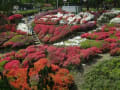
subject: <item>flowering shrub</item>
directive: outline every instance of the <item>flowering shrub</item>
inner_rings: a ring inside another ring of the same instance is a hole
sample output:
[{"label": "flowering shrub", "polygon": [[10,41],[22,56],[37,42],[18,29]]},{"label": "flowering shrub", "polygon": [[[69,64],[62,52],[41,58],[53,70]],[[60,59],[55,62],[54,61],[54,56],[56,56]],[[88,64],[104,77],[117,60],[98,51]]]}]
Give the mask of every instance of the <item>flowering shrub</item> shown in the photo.
[{"label": "flowering shrub", "polygon": [[46,43],[57,42],[55,41],[59,40],[72,32],[78,31],[81,30],[86,30],[90,28],[95,26],[96,24],[94,22],[90,22],[84,25],[85,26],[81,25],[83,26],[79,25],[69,26],[70,25],[57,26],[57,27],[53,25],[49,25],[37,24],[36,25],[34,28],[34,30],[38,35],[39,39],[43,42]]},{"label": "flowering shrub", "polygon": [[45,45],[36,46],[32,45],[34,46],[29,46],[28,48],[19,50],[19,51],[15,53],[14,51],[14,53],[12,52],[5,55],[0,59],[4,61],[5,60],[9,61],[14,60],[19,60],[21,63],[21,67],[27,68],[29,63],[31,62],[35,62],[42,58],[48,57],[47,58],[49,59],[49,63],[54,64],[56,64],[62,67],[68,67],[70,65],[75,65],[77,66],[81,64],[81,60],[85,60],[88,59],[86,60],[90,59],[90,58],[95,56],[99,53],[101,53],[101,50],[96,47],[92,47],[87,49],[82,49],[79,47],[68,47],[62,48],[64,47],[47,46],[48,45],[44,46]]},{"label": "flowering shrub", "polygon": [[1,32],[0,35],[0,48],[3,44],[4,43],[8,40],[15,36],[17,34],[13,32]]},{"label": "flowering shrub", "polygon": [[107,39],[105,38],[109,37],[109,33],[105,32],[95,32],[93,33],[86,33],[81,36],[81,37],[91,39],[100,40]]},{"label": "flowering shrub", "polygon": [[58,66],[53,64],[49,64],[48,60],[46,58],[42,58],[37,61],[33,63],[29,63],[29,67],[27,68],[22,68],[18,67],[21,66],[18,64],[20,64],[18,60],[13,60],[4,65],[4,76],[6,76],[7,77],[10,84],[12,86],[17,89],[26,89],[30,90],[35,89],[41,90],[42,89],[48,89],[55,90],[60,88],[62,89],[66,89],[68,90],[73,83],[73,77],[70,75],[68,70],[63,68],[61,68]]},{"label": "flowering shrub", "polygon": [[69,24],[67,25],[72,24],[72,25],[79,24],[84,24],[91,20],[93,20],[95,16],[94,14],[87,12],[81,12],[78,14],[77,15],[70,13],[60,10],[56,10],[56,12],[52,13],[52,10],[49,14],[49,11],[45,13],[42,14],[44,15],[40,14],[39,16],[36,16],[35,21],[34,19],[35,24],[44,24],[49,25],[64,24]]},{"label": "flowering shrub", "polygon": [[119,56],[120,54],[120,48],[118,47],[116,48],[115,48],[110,51],[110,55],[113,56]]},{"label": "flowering shrub", "polygon": [[[81,43],[81,47],[84,48],[88,48],[94,46],[95,46],[99,48],[100,48],[101,51],[105,52],[110,51],[110,54],[113,55],[120,55],[118,54],[119,52],[119,48],[120,44],[119,46],[120,38],[120,30],[119,32],[120,25],[118,24],[109,24],[107,25],[103,25],[100,30],[95,31],[90,33],[85,33],[81,35],[82,38],[93,39],[91,40],[87,40]],[[118,47],[118,51],[117,49]]]},{"label": "flowering shrub", "polygon": [[14,48],[23,46],[27,46],[34,43],[33,38],[31,36],[23,35],[18,35],[17,33],[13,32],[1,32],[0,35],[0,48],[10,47]]},{"label": "flowering shrub", "polygon": [[31,44],[33,44],[33,40],[31,36],[19,35],[17,35],[13,37],[3,44],[3,47],[10,47],[14,48],[19,47],[27,46]]},{"label": "flowering shrub", "polygon": [[8,20],[12,20],[21,19],[23,16],[19,14],[15,14],[10,16],[9,15]]},{"label": "flowering shrub", "polygon": [[90,48],[81,50],[80,56],[82,59],[86,59],[87,60],[91,57],[93,57],[97,55],[99,53],[103,53],[100,51],[101,50],[96,47],[92,47]]},{"label": "flowering shrub", "polygon": [[[23,16],[19,14],[15,14],[8,17],[7,17],[3,15],[0,15],[0,19],[2,22],[0,22],[0,32],[6,32],[7,31],[15,32],[19,34],[27,34],[28,33],[28,34],[31,34],[31,33],[29,33],[29,30],[28,29],[26,30],[26,28],[24,28],[25,27],[25,24],[24,25],[23,24],[22,25],[20,24],[18,26],[22,26],[18,28],[16,28],[18,23],[18,24],[20,19],[23,18]],[[26,26],[27,27],[27,26]],[[22,27],[22,28],[21,27]],[[25,29],[25,30],[24,30]]]}]

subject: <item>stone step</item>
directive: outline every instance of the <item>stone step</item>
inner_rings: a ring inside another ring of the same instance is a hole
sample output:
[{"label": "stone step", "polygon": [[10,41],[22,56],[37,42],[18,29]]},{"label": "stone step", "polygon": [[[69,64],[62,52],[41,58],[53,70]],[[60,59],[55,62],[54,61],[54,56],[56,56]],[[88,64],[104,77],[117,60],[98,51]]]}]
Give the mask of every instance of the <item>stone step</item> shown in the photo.
[{"label": "stone step", "polygon": [[41,44],[41,43],[36,33],[32,30],[32,34],[35,44]]}]

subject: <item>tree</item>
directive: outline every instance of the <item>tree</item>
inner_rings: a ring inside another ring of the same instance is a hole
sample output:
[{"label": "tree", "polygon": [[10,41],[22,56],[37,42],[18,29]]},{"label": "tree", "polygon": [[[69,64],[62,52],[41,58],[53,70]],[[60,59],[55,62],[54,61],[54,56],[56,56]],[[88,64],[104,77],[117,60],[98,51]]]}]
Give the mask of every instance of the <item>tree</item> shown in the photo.
[{"label": "tree", "polygon": [[7,14],[10,13],[13,7],[13,6],[16,2],[16,0],[0,0],[0,11],[2,11],[2,12]]}]

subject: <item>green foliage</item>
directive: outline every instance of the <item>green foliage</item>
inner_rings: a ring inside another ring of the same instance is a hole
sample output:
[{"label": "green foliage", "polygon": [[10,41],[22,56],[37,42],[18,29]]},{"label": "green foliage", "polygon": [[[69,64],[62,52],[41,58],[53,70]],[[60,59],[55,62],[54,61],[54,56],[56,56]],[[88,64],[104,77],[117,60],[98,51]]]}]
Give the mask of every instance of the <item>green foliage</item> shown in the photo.
[{"label": "green foliage", "polygon": [[36,27],[35,26],[35,23],[33,21],[31,24],[32,28]]},{"label": "green foliage", "polygon": [[113,23],[112,23],[105,24],[109,27],[114,27],[116,25]]},{"label": "green foliage", "polygon": [[83,89],[81,90],[120,90],[120,57],[116,58],[114,58],[110,60],[105,60],[107,61],[102,62],[96,66],[95,65],[94,69],[87,73],[86,73],[84,77],[85,77],[85,81],[82,86]]},{"label": "green foliage", "polygon": [[0,0],[0,11],[3,11],[4,14],[12,13],[11,12],[13,8],[13,4],[14,6],[16,4],[16,0]]},{"label": "green foliage", "polygon": [[3,61],[1,62],[0,63],[0,72],[1,72],[5,69],[3,68],[4,66],[8,61]]},{"label": "green foliage", "polygon": [[24,35],[18,35],[14,36],[12,39],[8,40],[14,42],[20,42],[18,41],[24,39]]},{"label": "green foliage", "polygon": [[105,42],[103,41],[90,40],[86,40],[80,43],[81,48],[86,48],[84,49],[88,48],[93,47],[101,48]]},{"label": "green foliage", "polygon": [[33,10],[29,10],[21,11],[15,12],[18,14],[26,15],[33,14],[39,12],[39,10],[37,9]]},{"label": "green foliage", "polygon": [[1,78],[0,83],[0,90],[18,90],[13,87],[9,85],[11,84],[9,84],[7,79],[5,78],[3,81]]}]

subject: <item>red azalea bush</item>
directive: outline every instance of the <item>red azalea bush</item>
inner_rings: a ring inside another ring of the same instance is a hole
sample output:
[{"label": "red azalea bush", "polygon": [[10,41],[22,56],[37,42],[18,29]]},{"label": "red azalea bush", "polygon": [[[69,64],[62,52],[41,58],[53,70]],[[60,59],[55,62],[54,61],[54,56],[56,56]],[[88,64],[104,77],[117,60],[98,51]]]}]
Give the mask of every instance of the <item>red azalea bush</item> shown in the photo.
[{"label": "red azalea bush", "polygon": [[[0,15],[0,20],[1,22],[0,22],[0,32],[6,32],[9,31],[10,32],[11,31],[11,32],[15,32],[19,34],[26,35],[27,34],[26,32],[19,30],[16,29],[17,24],[18,23],[17,20],[19,20],[24,17],[23,16],[19,14],[15,14],[8,17],[7,17],[3,15]],[[9,22],[10,20],[11,22]],[[16,22],[15,21],[16,20]],[[12,22],[12,23],[11,23]]]},{"label": "red azalea bush", "polygon": [[89,33],[85,33],[80,36],[83,38],[91,39],[98,40],[103,40],[110,43],[114,43],[119,41],[120,37],[120,31],[119,30],[120,26],[119,25],[113,26],[103,25],[105,26],[101,26],[103,27],[99,30]]},{"label": "red azalea bush", "polygon": [[21,19],[23,16],[20,14],[15,14],[10,16],[9,15],[8,20],[10,20]]},{"label": "red azalea bush", "polygon": [[62,66],[66,67],[72,64],[73,65],[80,65],[81,61],[81,59],[84,60],[91,59],[89,58],[95,56],[99,53],[101,53],[101,52],[98,48],[94,47],[86,49],[80,49],[80,47],[73,47],[59,48],[53,46],[49,46],[47,52],[48,50],[48,57],[51,61],[49,62],[57,64],[60,66]]},{"label": "red azalea bush", "polygon": [[101,50],[95,47],[91,47],[91,48],[81,50],[81,51],[80,55],[83,60],[86,59],[88,60],[89,58],[94,56],[98,54],[98,53],[102,53],[102,51],[99,51]]},{"label": "red azalea bush", "polygon": [[115,48],[110,51],[110,55],[113,56],[119,56],[120,54],[120,48],[118,47],[116,48]]},{"label": "red azalea bush", "polygon": [[83,25],[79,25],[71,26],[68,25],[58,26],[57,27],[53,25],[49,25],[37,24],[36,25],[34,28],[34,30],[38,35],[39,39],[43,42],[46,43],[57,42],[55,41],[59,40],[72,32],[82,30],[86,30],[90,28],[95,26],[96,24],[94,22],[90,22],[86,24],[85,24],[83,28]]},{"label": "red azalea bush", "polygon": [[[53,64],[49,64],[48,59],[44,58],[42,58],[37,61],[33,63],[29,63],[29,67],[27,68],[23,68],[19,67],[19,62],[16,61],[18,60],[14,60],[9,63],[5,64],[5,70],[3,71],[4,77],[5,75],[8,79],[8,83],[10,83],[10,85],[17,89],[24,90],[24,89],[31,90],[36,89],[34,90],[48,89],[46,90],[50,89],[53,90],[60,89],[64,90],[63,89],[69,90],[70,87],[73,83],[73,77],[70,75],[68,70],[63,68],[61,68],[58,66]],[[33,66],[30,65],[33,64]],[[18,67],[17,65],[18,63]]]},{"label": "red azalea bush", "polygon": [[110,54],[114,56],[115,55],[119,55],[119,49],[120,43],[119,45],[120,39],[120,30],[119,32],[120,25],[118,24],[114,25],[107,25],[101,26],[103,27],[99,30],[94,32],[89,33],[85,33],[80,36],[83,38],[84,38],[96,40],[99,42],[103,40],[105,40],[103,41],[108,43],[104,43],[102,47],[102,48],[99,49],[103,52],[104,52],[108,51],[106,52],[110,51]]},{"label": "red azalea bush", "polygon": [[105,39],[109,37],[109,33],[107,32],[95,32],[93,33],[86,33],[81,35],[82,38],[86,38],[90,39],[101,40]]},{"label": "red azalea bush", "polygon": [[49,63],[56,64],[63,67],[66,67],[72,64],[73,65],[79,65],[81,64],[81,60],[86,60],[90,59],[90,58],[95,56],[99,53],[101,53],[100,49],[96,48],[97,47],[93,47],[86,49],[82,49],[79,47],[68,47],[62,48],[64,47],[47,46],[48,45],[44,46],[40,45],[41,46],[36,46],[32,45],[34,46],[29,46],[28,48],[19,50],[19,51],[15,53],[14,51],[14,53],[12,52],[5,55],[1,58],[3,62],[4,60],[11,61],[12,59],[14,60],[18,60],[22,63],[22,67],[28,67],[28,63],[31,62],[35,62],[39,60],[41,58],[45,58],[46,56],[49,60]]}]

